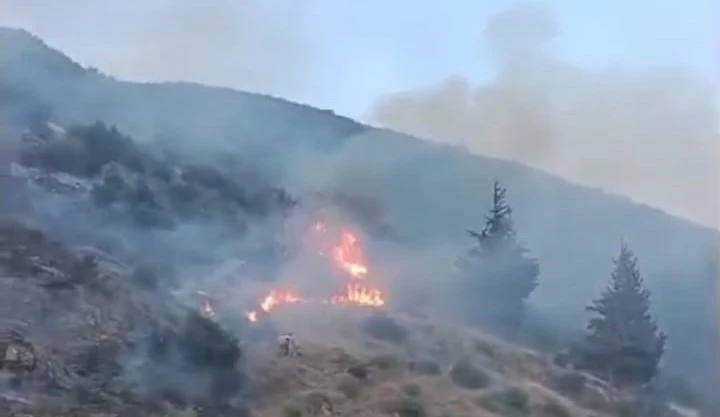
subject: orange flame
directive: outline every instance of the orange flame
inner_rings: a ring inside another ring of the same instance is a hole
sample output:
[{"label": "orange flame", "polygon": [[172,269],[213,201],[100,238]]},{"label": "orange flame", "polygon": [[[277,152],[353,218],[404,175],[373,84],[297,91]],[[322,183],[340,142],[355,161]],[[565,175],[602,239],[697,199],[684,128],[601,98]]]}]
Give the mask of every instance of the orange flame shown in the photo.
[{"label": "orange flame", "polygon": [[261,311],[267,313],[280,305],[296,303],[303,300],[294,293],[290,291],[272,290],[263,300],[260,304],[259,309],[248,312],[246,315],[249,321],[254,322],[258,321],[258,316]]},{"label": "orange flame", "polygon": [[[339,239],[332,249],[334,265],[354,281],[347,284],[343,293],[334,295],[322,302],[329,304],[352,304],[362,306],[376,307],[383,306],[386,302],[382,291],[373,287],[366,282],[369,274],[369,270],[365,263],[363,250],[356,235],[352,232],[345,230],[340,235]],[[262,301],[258,309],[251,311],[246,314],[247,319],[252,322],[258,321],[262,315],[267,313],[281,305],[305,301],[292,292],[288,291],[272,290]],[[324,234],[328,231],[328,225],[325,221],[321,220],[313,224],[313,231]],[[321,249],[318,253],[323,257],[325,252]],[[363,280],[362,284],[357,282]]]},{"label": "orange flame", "polygon": [[345,294],[333,296],[330,300],[330,304],[354,304],[362,306],[367,306],[378,307],[384,305],[385,301],[382,292],[377,289],[363,286],[362,285],[350,283],[346,286],[346,290]]},{"label": "orange flame", "polygon": [[351,232],[346,231],[341,234],[340,239],[333,251],[334,258],[338,267],[349,274],[353,278],[360,279],[364,279],[369,271],[364,263],[362,248],[357,244],[358,240],[356,236]]}]

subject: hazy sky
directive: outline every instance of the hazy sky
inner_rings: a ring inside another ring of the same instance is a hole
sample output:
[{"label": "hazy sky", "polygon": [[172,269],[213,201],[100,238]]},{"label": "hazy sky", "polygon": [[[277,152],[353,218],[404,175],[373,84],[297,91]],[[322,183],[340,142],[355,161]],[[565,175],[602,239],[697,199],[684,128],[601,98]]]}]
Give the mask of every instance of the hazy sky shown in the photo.
[{"label": "hazy sky", "polygon": [[[279,95],[291,95],[300,100],[354,115],[361,114],[377,97],[390,92],[430,84],[452,73],[483,79],[493,70],[481,41],[483,27],[489,17],[515,3],[507,0],[482,1],[460,0],[429,1],[393,0],[147,0],[138,1],[94,0],[0,0],[0,24],[27,28],[84,64],[92,65],[123,78],[141,79],[194,78],[199,81],[245,88],[263,88]],[[654,0],[589,2],[573,0],[553,0],[545,3],[552,5],[561,30],[552,48],[563,58],[586,67],[681,65],[707,75],[712,74],[718,50],[713,50],[717,32],[713,27],[720,19],[717,2],[713,0]],[[288,80],[277,87],[246,80],[232,74],[245,58],[237,54],[250,49],[238,46],[253,42],[273,50],[255,49],[251,67],[262,68],[269,62],[295,63],[299,68],[281,68],[288,78],[303,77],[295,86]],[[165,66],[155,60],[143,62],[149,52],[164,48],[178,55],[181,50],[187,61],[201,57],[212,61],[200,63],[187,62],[187,69],[171,58]],[[209,52],[199,52],[193,44],[212,39],[219,44]]]},{"label": "hazy sky", "polygon": [[[365,117],[378,100],[398,92],[442,85],[451,76],[473,83],[489,82],[497,72],[498,58],[491,51],[483,34],[487,20],[517,3],[512,1],[430,0],[174,0],[0,0],[0,25],[25,27],[78,61],[121,78],[137,80],[187,80],[270,93],[356,117]],[[610,68],[643,70],[647,68],[683,67],[702,80],[717,79],[718,46],[718,0],[609,0],[601,2],[570,0],[551,0],[544,3],[550,7],[554,21],[548,29],[557,34],[539,47],[548,49],[554,59],[571,64],[590,74]],[[616,172],[610,179],[608,165],[586,176],[575,155],[542,162],[518,159],[588,184],[606,187],[635,197],[708,224],[716,224],[717,202],[696,212],[693,207],[706,204],[702,201],[682,202],[687,196],[675,195],[649,182],[664,180],[648,177],[645,181],[626,188]],[[688,163],[691,172],[682,180],[696,183],[693,196],[718,184],[710,170],[692,171],[695,159]],[[456,142],[480,153],[489,153],[470,136]],[[677,151],[663,142],[657,162]],[[451,136],[457,133],[442,129],[427,136]],[[403,124],[387,118],[386,124],[401,129]],[[502,41],[512,43],[517,31],[508,34]],[[412,125],[405,130],[424,132],[422,126]],[[696,199],[717,198],[712,192]],[[684,166],[674,165],[671,169],[684,172]],[[454,137],[434,137],[453,143]],[[652,167],[656,160],[649,157],[645,163]],[[707,156],[708,148],[695,152]]]}]

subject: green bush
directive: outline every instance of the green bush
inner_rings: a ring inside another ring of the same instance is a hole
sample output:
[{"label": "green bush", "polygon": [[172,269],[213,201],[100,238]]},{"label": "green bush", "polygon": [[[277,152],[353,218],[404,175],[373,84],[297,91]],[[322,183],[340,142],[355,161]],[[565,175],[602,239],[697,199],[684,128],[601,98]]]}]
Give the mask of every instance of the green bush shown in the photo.
[{"label": "green bush", "polygon": [[468,389],[479,389],[487,387],[491,384],[491,378],[484,370],[473,365],[470,361],[463,360],[454,364],[450,372],[450,379],[458,386]]}]

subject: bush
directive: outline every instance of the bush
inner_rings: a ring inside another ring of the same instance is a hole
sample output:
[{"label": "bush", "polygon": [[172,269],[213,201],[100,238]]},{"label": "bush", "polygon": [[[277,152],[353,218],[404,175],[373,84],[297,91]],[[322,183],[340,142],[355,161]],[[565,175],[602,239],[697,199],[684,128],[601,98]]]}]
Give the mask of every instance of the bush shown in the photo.
[{"label": "bush", "polygon": [[395,413],[400,417],[427,417],[428,413],[425,405],[420,399],[416,397],[406,396],[399,401],[397,405],[393,411]]},{"label": "bush", "polygon": [[450,372],[450,377],[454,384],[467,389],[480,389],[489,386],[491,382],[491,378],[483,369],[475,367],[472,363],[466,360],[455,363]]},{"label": "bush", "polygon": [[407,338],[407,332],[405,328],[399,324],[393,319],[384,315],[374,315],[365,320],[362,326],[364,332],[368,335],[376,339],[396,343],[403,343]]},{"label": "bush", "polygon": [[407,396],[412,397],[419,397],[422,391],[421,387],[418,384],[414,383],[408,383],[403,386],[403,390]]},{"label": "bush", "polygon": [[241,352],[236,339],[214,322],[193,311],[189,313],[180,345],[189,363],[201,369],[213,369],[217,370],[234,369],[241,356]]},{"label": "bush", "polygon": [[360,364],[349,367],[346,372],[354,377],[358,379],[365,379],[369,376],[369,372],[367,366]]},{"label": "bush", "polygon": [[510,388],[506,390],[481,397],[478,402],[481,407],[491,412],[504,415],[511,417],[524,417],[530,415],[529,397],[527,393],[521,389],[517,388]]}]

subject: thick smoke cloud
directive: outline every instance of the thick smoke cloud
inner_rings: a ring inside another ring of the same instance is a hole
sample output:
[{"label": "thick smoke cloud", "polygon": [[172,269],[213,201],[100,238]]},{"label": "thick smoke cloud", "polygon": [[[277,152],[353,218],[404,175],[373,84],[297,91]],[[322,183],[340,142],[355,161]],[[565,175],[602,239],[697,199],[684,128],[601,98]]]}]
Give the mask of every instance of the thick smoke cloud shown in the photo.
[{"label": "thick smoke cloud", "polygon": [[497,68],[497,76],[490,83],[476,84],[462,76],[451,76],[435,85],[389,95],[378,100],[368,114],[372,121],[396,130],[466,147],[473,152],[518,160],[584,184],[612,190],[708,225],[717,225],[718,197],[712,145],[716,137],[712,89],[709,83],[680,68],[610,69],[590,71],[562,62],[551,53],[552,42],[561,31],[551,9],[523,2],[488,20],[483,35],[483,44]]}]

